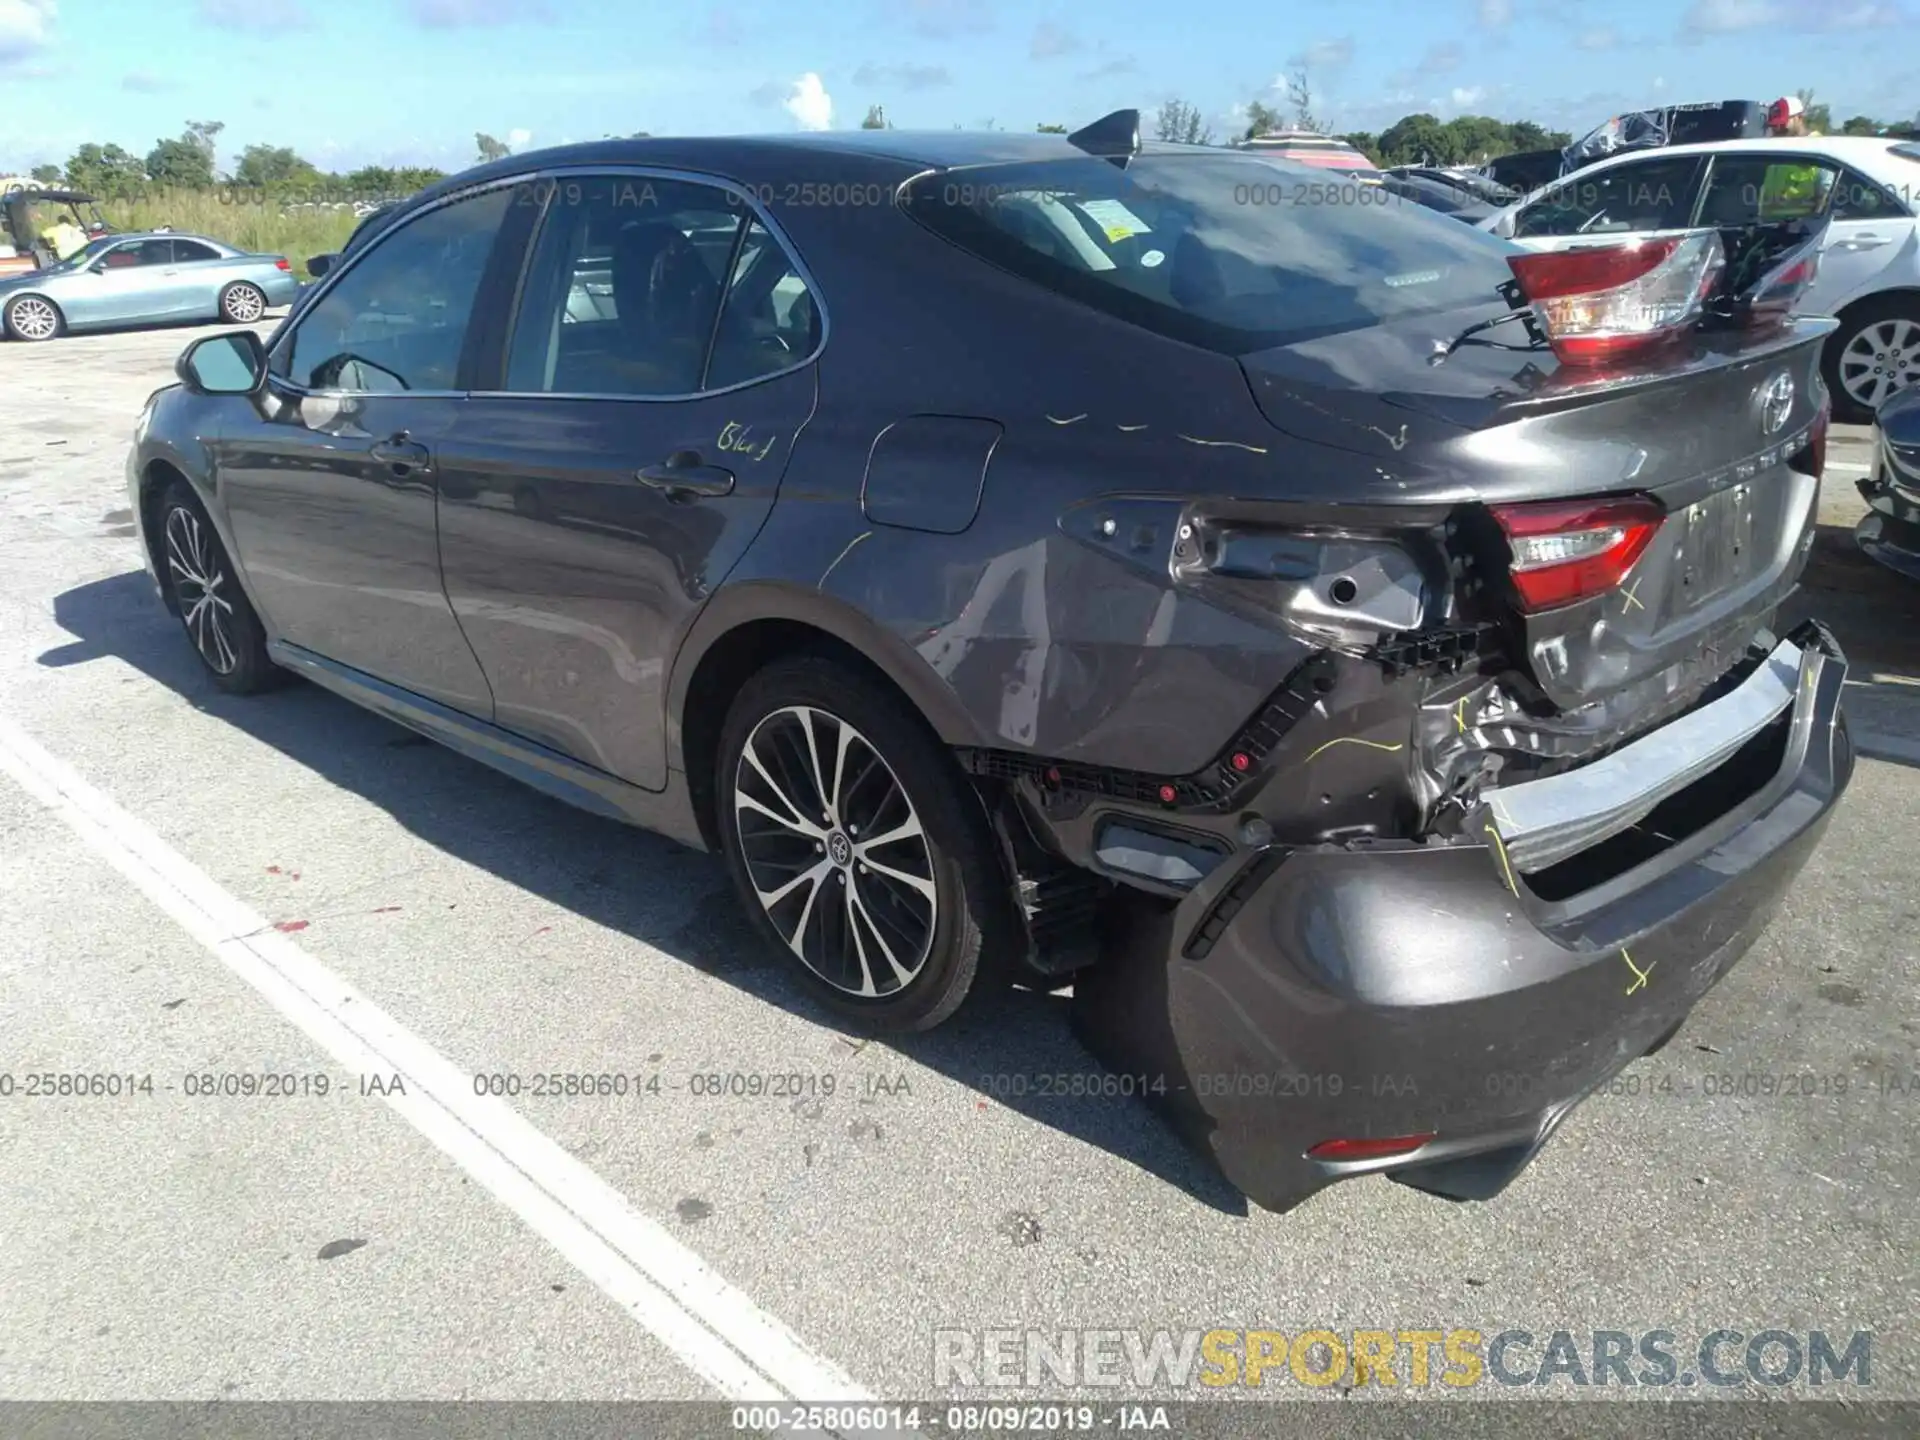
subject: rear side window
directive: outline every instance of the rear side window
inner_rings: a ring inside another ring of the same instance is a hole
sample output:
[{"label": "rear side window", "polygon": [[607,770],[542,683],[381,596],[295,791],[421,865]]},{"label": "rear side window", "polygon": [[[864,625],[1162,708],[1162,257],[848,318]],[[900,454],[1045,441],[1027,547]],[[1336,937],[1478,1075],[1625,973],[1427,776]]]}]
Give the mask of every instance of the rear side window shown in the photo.
[{"label": "rear side window", "polygon": [[178,263],[188,263],[219,259],[219,253],[209,246],[197,242],[175,238],[173,242],[174,260]]},{"label": "rear side window", "polygon": [[1548,192],[1518,213],[1515,235],[1525,237],[1554,237],[1640,233],[1686,227],[1690,222],[1699,164],[1696,158],[1665,156],[1620,164],[1599,172],[1576,172],[1555,184]]},{"label": "rear side window", "polygon": [[1107,313],[1176,339],[1236,355],[1393,320],[1489,301],[1511,276],[1504,259],[1514,246],[1365,182],[1302,167],[1236,156],[1148,155],[1120,167],[1096,157],[969,168],[922,177],[909,190],[905,205],[918,221],[984,260]]},{"label": "rear side window", "polygon": [[1837,220],[1875,220],[1892,217],[1905,217],[1910,213],[1905,205],[1884,187],[1857,171],[1843,168],[1832,206],[1832,217]]}]

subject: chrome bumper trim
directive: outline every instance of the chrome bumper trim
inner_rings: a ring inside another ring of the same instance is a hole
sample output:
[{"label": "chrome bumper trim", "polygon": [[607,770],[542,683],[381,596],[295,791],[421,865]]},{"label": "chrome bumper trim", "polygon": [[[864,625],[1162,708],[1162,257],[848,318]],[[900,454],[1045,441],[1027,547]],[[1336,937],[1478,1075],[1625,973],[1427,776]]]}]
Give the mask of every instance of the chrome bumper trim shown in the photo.
[{"label": "chrome bumper trim", "polygon": [[1539,871],[1635,825],[1663,800],[1716,769],[1787,709],[1811,705],[1824,657],[1783,639],[1756,670],[1732,692],[1659,728],[1604,758],[1563,773],[1486,792],[1484,797],[1508,862],[1522,874]]}]

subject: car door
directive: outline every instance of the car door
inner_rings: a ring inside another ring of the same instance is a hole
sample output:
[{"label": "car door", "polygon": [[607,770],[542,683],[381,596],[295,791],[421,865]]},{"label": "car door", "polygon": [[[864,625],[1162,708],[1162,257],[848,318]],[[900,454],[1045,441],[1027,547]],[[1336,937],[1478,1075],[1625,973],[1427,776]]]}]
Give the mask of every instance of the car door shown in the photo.
[{"label": "car door", "polygon": [[215,444],[219,489],[251,592],[277,638],[357,672],[484,719],[491,715],[491,695],[440,587],[435,509],[436,447],[454,425],[465,386],[468,342],[489,302],[493,266],[517,270],[526,226],[515,226],[511,186],[501,184],[440,202],[409,217],[326,281],[326,287],[274,341],[267,384],[257,402],[225,423]]},{"label": "car door", "polygon": [[173,268],[175,282],[170,313],[177,316],[218,316],[218,293],[228,277],[228,258],[206,243],[177,235],[172,242],[174,254]]},{"label": "car door", "polygon": [[1911,285],[1920,271],[1920,225],[1909,202],[1863,174],[1842,165],[1814,294],[1830,314],[1879,289]]},{"label": "car door", "polygon": [[1691,223],[1702,167],[1700,156],[1657,153],[1574,172],[1517,209],[1500,231],[1527,248],[1549,250],[1683,228]]},{"label": "car door", "polygon": [[510,330],[499,342],[491,394],[475,389],[443,447],[440,530],[445,590],[493,689],[497,724],[640,787],[665,785],[664,690],[669,659],[699,608],[737,562],[771,510],[795,437],[812,413],[823,320],[816,291],[792,252],[738,192],[713,182],[624,170],[554,175]]},{"label": "car door", "polygon": [[100,325],[144,322],[164,318],[174,282],[172,242],[167,236],[128,240],[103,251],[64,290],[73,297],[61,299],[70,323],[77,325]]}]

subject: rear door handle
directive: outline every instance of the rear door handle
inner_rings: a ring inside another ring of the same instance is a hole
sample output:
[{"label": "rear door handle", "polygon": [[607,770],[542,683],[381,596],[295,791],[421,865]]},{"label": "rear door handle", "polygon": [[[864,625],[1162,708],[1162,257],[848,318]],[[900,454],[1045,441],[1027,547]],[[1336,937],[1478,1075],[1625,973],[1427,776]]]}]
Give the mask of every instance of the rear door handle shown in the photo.
[{"label": "rear door handle", "polygon": [[669,499],[683,500],[698,497],[721,497],[731,493],[735,484],[735,474],[726,468],[704,464],[697,452],[681,451],[669,456],[664,463],[641,467],[634,477],[644,485],[665,492]]},{"label": "rear door handle", "polygon": [[1887,237],[1876,234],[1866,233],[1847,237],[1836,241],[1832,248],[1844,251],[1853,251],[1871,249],[1887,243]]},{"label": "rear door handle", "polygon": [[411,440],[404,432],[377,442],[370,447],[369,454],[375,460],[388,465],[397,476],[415,472],[425,472],[429,467],[430,454],[426,446]]}]

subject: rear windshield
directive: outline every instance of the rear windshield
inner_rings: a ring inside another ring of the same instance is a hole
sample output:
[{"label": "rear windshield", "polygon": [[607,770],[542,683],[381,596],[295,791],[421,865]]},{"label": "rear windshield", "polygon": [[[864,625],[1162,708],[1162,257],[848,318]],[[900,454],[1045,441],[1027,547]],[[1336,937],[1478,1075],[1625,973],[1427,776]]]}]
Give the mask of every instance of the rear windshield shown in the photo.
[{"label": "rear windshield", "polygon": [[1124,168],[1095,157],[967,168],[924,176],[910,185],[906,206],[923,224],[989,262],[1107,313],[1179,340],[1229,354],[1243,354],[1387,321],[1493,302],[1511,273],[1504,259],[1518,247],[1373,184],[1303,167],[1237,156],[1146,155]]}]

